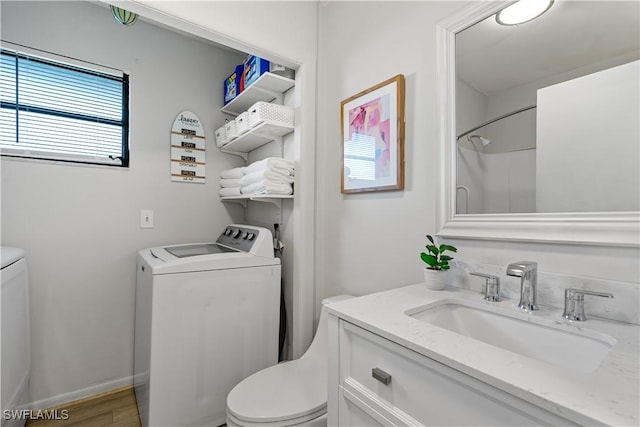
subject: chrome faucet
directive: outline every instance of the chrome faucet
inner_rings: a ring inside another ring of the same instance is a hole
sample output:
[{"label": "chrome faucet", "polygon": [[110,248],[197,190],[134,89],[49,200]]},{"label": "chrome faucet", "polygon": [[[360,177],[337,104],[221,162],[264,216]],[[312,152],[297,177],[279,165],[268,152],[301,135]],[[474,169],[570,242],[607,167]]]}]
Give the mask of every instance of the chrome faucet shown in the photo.
[{"label": "chrome faucet", "polygon": [[507,276],[521,277],[521,286],[520,301],[517,307],[524,310],[531,311],[538,310],[537,299],[537,262],[529,261],[520,261],[508,265],[506,272]]},{"label": "chrome faucet", "polygon": [[587,290],[569,288],[565,290],[565,300],[563,316],[566,319],[576,321],[586,321],[587,319],[584,309],[584,296],[588,295],[608,298],[612,298],[615,296],[610,293],[589,291]]}]

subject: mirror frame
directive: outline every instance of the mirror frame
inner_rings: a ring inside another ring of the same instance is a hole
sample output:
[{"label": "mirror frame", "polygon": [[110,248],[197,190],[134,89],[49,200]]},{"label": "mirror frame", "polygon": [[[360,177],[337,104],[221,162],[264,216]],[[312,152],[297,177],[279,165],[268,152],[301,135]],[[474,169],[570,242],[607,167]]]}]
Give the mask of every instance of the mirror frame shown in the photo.
[{"label": "mirror frame", "polygon": [[455,206],[456,180],[456,87],[455,34],[488,17],[510,4],[513,0],[488,2],[478,2],[462,9],[436,25],[436,45],[437,119],[438,171],[436,225],[439,237],[476,239],[495,241],[522,241],[567,244],[632,247],[640,247],[640,212],[590,212],[503,214],[456,214]]}]

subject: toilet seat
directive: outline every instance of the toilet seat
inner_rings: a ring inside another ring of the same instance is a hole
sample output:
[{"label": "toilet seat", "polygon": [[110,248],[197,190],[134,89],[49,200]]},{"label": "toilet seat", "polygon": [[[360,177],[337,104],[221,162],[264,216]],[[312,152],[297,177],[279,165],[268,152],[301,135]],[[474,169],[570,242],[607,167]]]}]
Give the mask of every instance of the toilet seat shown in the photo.
[{"label": "toilet seat", "polygon": [[246,425],[260,424],[279,425],[295,425],[321,416],[326,413],[327,397],[327,374],[326,362],[303,357],[303,358],[283,363],[267,368],[252,375],[241,382],[229,393],[227,400],[227,411],[228,417],[233,418]]}]

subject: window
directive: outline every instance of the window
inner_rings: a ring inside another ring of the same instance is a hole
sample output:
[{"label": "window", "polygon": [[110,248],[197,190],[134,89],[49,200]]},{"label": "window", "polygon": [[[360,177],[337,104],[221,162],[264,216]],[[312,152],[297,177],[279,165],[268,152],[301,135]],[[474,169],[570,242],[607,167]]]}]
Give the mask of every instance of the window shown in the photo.
[{"label": "window", "polygon": [[34,56],[26,53],[2,49],[0,67],[0,149],[3,156],[23,157],[128,167],[129,160],[128,139],[128,76],[122,72],[117,75]]}]

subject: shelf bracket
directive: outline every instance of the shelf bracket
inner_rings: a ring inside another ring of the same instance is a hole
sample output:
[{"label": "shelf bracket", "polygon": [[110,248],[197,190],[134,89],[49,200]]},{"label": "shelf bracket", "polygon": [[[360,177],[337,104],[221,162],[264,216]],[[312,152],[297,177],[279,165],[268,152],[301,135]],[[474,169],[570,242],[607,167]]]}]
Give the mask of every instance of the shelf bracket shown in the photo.
[{"label": "shelf bracket", "polygon": [[221,201],[226,202],[230,202],[242,205],[246,210],[247,204],[247,200],[249,199],[243,198],[223,198],[225,199],[221,199]]},{"label": "shelf bracket", "polygon": [[283,94],[259,87],[255,86],[253,88],[254,91],[261,92],[270,96],[274,98],[270,101],[266,101],[269,102],[273,102],[274,99],[277,103],[281,105],[283,102]]},{"label": "shelf bracket", "polygon": [[283,136],[277,136],[265,134],[261,134],[260,132],[256,132],[254,133],[257,137],[258,136],[271,140],[268,142],[272,142],[275,141],[279,144],[282,145],[284,140]]},{"label": "shelf bracket", "polygon": [[278,208],[281,208],[281,200],[283,199],[275,198],[255,197],[250,197],[249,200],[259,202],[265,203],[269,203],[274,205]]},{"label": "shelf bracket", "polygon": [[242,158],[246,163],[248,160],[248,153],[240,152],[229,150],[224,149],[224,147],[223,146],[220,150],[221,152],[238,156]]}]

